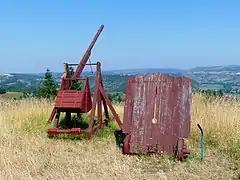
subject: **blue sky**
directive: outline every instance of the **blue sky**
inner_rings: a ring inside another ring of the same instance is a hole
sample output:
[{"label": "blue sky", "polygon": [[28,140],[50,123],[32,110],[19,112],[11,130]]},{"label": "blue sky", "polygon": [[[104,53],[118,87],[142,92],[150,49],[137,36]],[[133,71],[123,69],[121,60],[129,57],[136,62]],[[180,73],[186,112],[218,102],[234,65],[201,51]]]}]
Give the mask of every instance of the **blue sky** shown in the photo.
[{"label": "blue sky", "polygon": [[48,68],[53,71],[63,71],[63,62],[71,62],[78,63],[100,25],[104,23],[105,27],[92,52],[91,61],[101,61],[103,69],[107,70],[120,69],[152,67],[157,68],[189,68],[197,66],[220,65],[235,64],[240,66],[240,0],[225,0],[219,1],[213,0],[209,1],[205,0],[198,1],[190,0],[168,0],[129,1],[125,0],[119,1],[102,0],[96,1],[64,0],[48,0],[34,1],[30,0],[14,1],[9,0],[0,2],[0,72],[43,72]]}]

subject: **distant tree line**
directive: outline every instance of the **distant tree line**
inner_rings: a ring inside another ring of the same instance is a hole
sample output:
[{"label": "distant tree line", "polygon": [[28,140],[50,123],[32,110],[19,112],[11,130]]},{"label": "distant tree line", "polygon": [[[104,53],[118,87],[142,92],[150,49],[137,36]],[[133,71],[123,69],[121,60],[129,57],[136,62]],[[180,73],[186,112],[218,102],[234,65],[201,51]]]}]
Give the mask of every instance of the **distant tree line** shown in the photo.
[{"label": "distant tree line", "polygon": [[[51,71],[48,68],[45,73],[43,81],[41,85],[36,88],[36,90],[32,91],[24,91],[22,96],[20,97],[23,98],[27,98],[31,97],[40,98],[55,99],[56,96],[58,91],[59,86],[55,81]],[[193,93],[200,93],[205,96],[204,97],[208,98],[217,97],[221,97],[226,93],[236,94],[240,94],[240,89],[235,88],[235,90],[232,86],[232,85],[227,83],[223,84],[223,89],[221,90],[213,90],[207,89],[209,90],[203,90],[199,88],[200,86],[198,82],[194,80],[193,81],[192,85],[193,87]],[[108,96],[111,102],[116,103],[121,103],[125,101],[125,92],[120,91],[118,92],[108,92]],[[72,88],[78,90],[82,89],[82,84],[80,83],[75,83]],[[0,88],[0,94],[5,94],[7,90],[1,87]],[[70,69],[70,73],[71,75],[75,72],[74,71],[71,67]],[[118,77],[113,77],[116,78]],[[122,81],[124,80],[123,78]]]},{"label": "distant tree line", "polygon": [[224,96],[224,92],[221,90],[212,90],[208,89],[206,90],[201,90],[200,93],[208,99],[211,98],[219,98],[223,96]]},{"label": "distant tree line", "polygon": [[[39,87],[35,93],[25,92],[23,92],[22,98],[27,98],[31,97],[42,98],[53,99],[56,97],[58,89],[57,91],[58,86],[54,80],[54,79],[50,70],[48,68],[45,74],[43,82],[40,87]],[[125,99],[125,94],[121,92],[117,92],[115,93],[108,93],[108,96],[111,102],[120,103],[124,101]],[[75,82],[72,87],[71,89],[80,90],[82,89],[82,83],[78,82]],[[71,76],[74,72],[74,71],[71,67],[70,69],[70,74]]]}]

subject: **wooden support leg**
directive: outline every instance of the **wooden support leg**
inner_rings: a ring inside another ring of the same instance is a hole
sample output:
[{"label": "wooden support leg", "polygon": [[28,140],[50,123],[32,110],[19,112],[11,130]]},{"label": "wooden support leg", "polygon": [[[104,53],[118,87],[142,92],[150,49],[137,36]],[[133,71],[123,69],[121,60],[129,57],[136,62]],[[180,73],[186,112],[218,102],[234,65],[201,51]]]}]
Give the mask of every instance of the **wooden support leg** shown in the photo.
[{"label": "wooden support leg", "polygon": [[77,120],[78,122],[82,122],[82,118],[81,113],[77,113]]},{"label": "wooden support leg", "polygon": [[102,98],[101,100],[101,95],[99,91],[98,93],[98,109],[97,107],[98,111],[98,121],[99,129],[103,128],[102,127],[102,106],[101,102]]},{"label": "wooden support leg", "polygon": [[90,133],[91,134],[93,133],[94,121],[96,106],[98,101],[100,101],[99,96],[99,91],[100,75],[100,65],[98,62],[97,65],[98,63],[97,68],[97,72],[95,82],[95,87],[93,100],[93,104],[92,109],[90,115],[90,123],[89,127]]},{"label": "wooden support leg", "polygon": [[58,111],[56,111],[56,114],[54,120],[54,126],[52,127],[57,128],[58,128],[59,120],[60,116],[60,112]]},{"label": "wooden support leg", "polygon": [[69,128],[71,128],[71,112],[66,112],[66,126]]},{"label": "wooden support leg", "polygon": [[101,93],[101,97],[103,102],[104,112],[106,119],[110,120],[109,119],[109,114],[106,101],[105,100],[102,95]]},{"label": "wooden support leg", "polygon": [[[103,96],[102,93],[100,93],[103,104],[105,117],[108,121],[109,119],[109,114],[107,105],[106,101]],[[103,84],[101,76],[100,77],[100,84],[102,88],[104,87]],[[100,72],[100,69],[99,70]]]},{"label": "wooden support leg", "polygon": [[57,111],[56,108],[53,108],[53,109],[50,116],[48,120],[48,123],[51,123]]},{"label": "wooden support leg", "polygon": [[99,86],[99,89],[105,100],[106,100],[107,104],[109,107],[112,113],[120,128],[122,129],[123,125],[119,117],[114,108],[109,99],[104,91],[103,87],[101,86]]},{"label": "wooden support leg", "polygon": [[90,133],[89,131],[90,134],[93,132],[94,122],[95,113],[97,101],[97,93],[96,95],[94,94],[93,102],[93,106],[90,114],[90,120],[89,129]]}]

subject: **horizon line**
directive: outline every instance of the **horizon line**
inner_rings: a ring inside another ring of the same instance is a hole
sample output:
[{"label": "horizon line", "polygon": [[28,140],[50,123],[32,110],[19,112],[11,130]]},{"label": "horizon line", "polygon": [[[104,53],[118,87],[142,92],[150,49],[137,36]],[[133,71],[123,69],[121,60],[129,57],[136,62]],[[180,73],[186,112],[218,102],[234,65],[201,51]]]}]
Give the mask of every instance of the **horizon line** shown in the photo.
[{"label": "horizon line", "polygon": [[[167,68],[162,67],[161,69],[161,67],[157,68],[150,67],[146,68],[138,68],[132,69],[134,68],[126,69],[116,69],[106,70],[102,69],[102,72],[119,71],[129,71],[133,70],[132,71],[148,69],[160,69],[165,70],[163,69],[175,70],[184,71],[193,69],[197,68],[201,68],[216,67],[225,67],[236,66],[240,66],[240,65],[213,65],[209,66],[197,66],[190,68],[175,68],[171,67]],[[43,72],[13,72],[1,73],[0,71],[0,74],[41,74],[45,73],[45,71]],[[49,68],[52,73],[62,73],[62,71],[56,72],[58,71],[51,71],[51,69]],[[87,71],[82,71],[85,72],[92,72],[89,70]],[[47,67],[46,69],[48,69]]]}]

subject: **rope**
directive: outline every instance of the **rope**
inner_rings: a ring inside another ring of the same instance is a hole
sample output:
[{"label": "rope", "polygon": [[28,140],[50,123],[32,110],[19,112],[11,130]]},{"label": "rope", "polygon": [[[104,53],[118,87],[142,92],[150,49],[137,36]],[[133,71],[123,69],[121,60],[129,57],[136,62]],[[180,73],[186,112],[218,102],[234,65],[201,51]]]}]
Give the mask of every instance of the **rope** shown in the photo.
[{"label": "rope", "polygon": [[91,63],[91,59],[89,57],[89,60],[91,72],[93,74],[92,66]]}]

